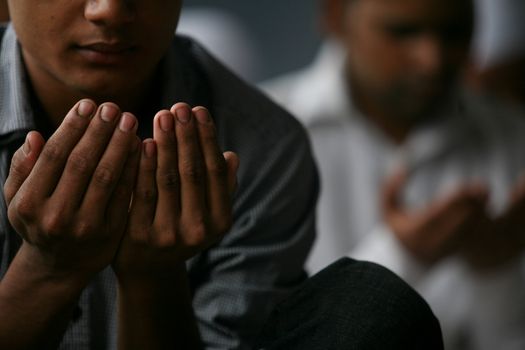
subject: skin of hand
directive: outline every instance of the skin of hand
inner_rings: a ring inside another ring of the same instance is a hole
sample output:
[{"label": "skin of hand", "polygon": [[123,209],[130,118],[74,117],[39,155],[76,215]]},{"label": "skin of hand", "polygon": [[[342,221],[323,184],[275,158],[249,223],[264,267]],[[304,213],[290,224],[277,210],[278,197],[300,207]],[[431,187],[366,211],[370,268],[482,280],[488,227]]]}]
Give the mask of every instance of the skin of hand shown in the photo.
[{"label": "skin of hand", "polygon": [[113,265],[118,281],[119,349],[164,349],[171,348],[198,349],[202,346],[192,306],[192,299],[184,261],[216,242],[228,231],[232,223],[232,198],[236,185],[236,174],[239,163],[237,156],[230,152],[221,153],[218,145],[214,124],[207,110],[202,107],[191,108],[182,102],[167,110],[159,111],[154,118],[154,138],[144,140],[140,167],[129,215],[127,230]]},{"label": "skin of hand", "polygon": [[[154,120],[154,138],[143,141],[142,153],[125,236],[113,265],[117,273],[127,275],[122,269],[133,270],[132,276],[152,276],[152,269],[161,273],[168,265],[165,260],[181,263],[215,242],[230,228],[232,221],[231,201],[236,185],[236,174],[239,164],[237,156],[232,152],[221,153],[218,146],[214,124],[209,112],[203,107],[191,108],[182,102],[173,106],[171,110],[159,111]],[[122,155],[105,154],[97,168],[89,164],[103,155],[103,146],[109,142],[110,134],[103,135],[100,146],[94,148],[91,140],[82,140],[75,146],[75,140],[82,136],[79,129],[76,136],[70,129],[87,127],[89,120],[80,120],[72,109],[63,124],[45,146],[41,135],[35,132],[28,135],[26,144],[15,153],[5,188],[9,217],[14,227],[27,243],[38,245],[54,239],[62,240],[61,233],[68,234],[75,231],[64,214],[75,209],[70,207],[70,200],[89,212],[95,212],[91,200],[106,199],[109,209],[121,214],[115,217],[121,227],[126,217],[124,209],[129,205],[130,190],[122,187],[133,182],[135,171],[123,172]],[[118,196],[110,203],[107,191],[89,192],[89,187],[116,186],[113,171],[115,167],[127,177],[115,191]],[[101,117],[102,105],[92,123],[94,129],[86,131],[86,137],[95,138],[106,126]],[[35,207],[44,207],[28,197],[38,195],[43,197],[47,194],[51,213],[39,214]],[[148,249],[154,249],[153,255],[142,260],[157,260],[145,270],[143,266],[134,266],[138,259],[136,254],[149,254]],[[136,132],[136,119],[124,112],[121,124],[128,119]],[[39,216],[44,217],[44,229],[33,232],[32,227],[40,224]],[[92,226],[89,222],[81,222],[80,232]],[[117,136],[123,132],[119,129],[115,133],[113,143],[122,142]],[[120,111],[116,105],[107,104],[116,114]],[[48,170],[52,172],[51,176],[40,175],[40,171]],[[61,141],[65,134],[71,137],[72,141]],[[57,188],[45,190],[44,183]],[[138,162],[135,156],[130,163],[135,166]],[[84,245],[87,237],[78,235]],[[75,192],[86,191],[85,198]],[[64,174],[60,175],[60,168],[65,165]],[[132,146],[135,141],[123,140]],[[114,202],[122,198],[126,199],[122,203]],[[129,249],[133,250],[132,256],[127,256]],[[35,181],[38,187],[32,186],[31,181]],[[55,203],[53,196],[59,197]]]},{"label": "skin of hand", "polygon": [[513,260],[521,255],[525,249],[525,181],[521,180],[513,189],[509,206],[500,216],[493,217],[485,211],[478,219],[478,227],[469,237],[460,248],[460,251],[471,265],[478,269],[487,269],[496,268]]},{"label": "skin of hand", "polygon": [[0,284],[0,304],[3,316],[8,318],[0,328],[0,347],[14,349],[38,348],[43,349],[56,347],[69,320],[76,300],[93,275],[112,262],[125,231],[127,214],[140,159],[140,141],[136,135],[137,119],[129,113],[121,113],[116,105],[107,102],[98,107],[91,100],[82,100],[72,108],[56,131],[46,143],[38,132],[29,133],[23,146],[14,153],[9,174],[4,187],[5,200],[8,206],[8,217],[14,229],[23,239],[23,243]]},{"label": "skin of hand", "polygon": [[[139,162],[138,152],[133,152],[129,158],[119,186],[120,202],[111,201],[112,208],[120,208],[117,218],[127,220],[127,227],[113,263],[119,283],[119,349],[131,349],[146,346],[153,349],[182,344],[187,348],[200,348],[200,343],[192,308],[184,261],[220,239],[230,227],[232,219],[231,201],[236,185],[236,174],[239,164],[237,156],[231,152],[220,153],[218,146],[214,124],[207,110],[201,106],[191,109],[187,104],[178,103],[169,111],[158,112],[154,120],[154,139],[144,140]],[[22,189],[36,172],[40,156],[46,157],[44,142],[39,133],[29,133],[26,144],[13,156],[11,175],[6,183],[6,197],[10,203],[19,196]],[[20,229],[28,239],[37,240],[21,223]],[[61,255],[63,246],[59,245],[53,249]],[[134,187],[133,198],[130,205],[130,192]],[[180,330],[177,334],[172,331],[173,327]],[[12,218],[20,220],[17,215]]]},{"label": "skin of hand", "polygon": [[410,212],[403,207],[399,198],[403,187],[407,179],[406,171],[400,171],[387,180],[383,193],[382,200],[383,215],[387,223],[400,242],[417,258],[422,262],[428,264],[434,263],[453,252],[457,251],[466,239],[479,226],[479,218],[485,211],[487,199],[487,190],[479,185],[466,186],[449,195],[437,199],[424,208],[416,210]]},{"label": "skin of hand", "polygon": [[[32,254],[32,258],[43,267],[59,272],[92,275],[108,265],[113,259],[126,226],[126,218],[139,161],[139,141],[136,135],[137,119],[129,113],[121,113],[117,106],[110,103],[102,104],[98,109],[92,101],[82,100],[68,114],[61,125],[45,145],[40,135],[35,132],[28,136],[26,144],[14,154],[9,175],[4,187],[10,223],[24,241],[22,250]],[[24,156],[30,148],[29,156]]]},{"label": "skin of hand", "polygon": [[232,222],[232,199],[236,184],[236,174],[239,164],[236,154],[229,152],[221,153],[219,148],[213,121],[208,111],[203,107],[190,108],[187,104],[177,103],[169,110],[164,110],[157,113],[153,122],[154,138],[144,140],[139,172],[133,196],[126,233],[113,267],[120,280],[150,280],[169,275],[189,258],[218,241],[230,229]]}]

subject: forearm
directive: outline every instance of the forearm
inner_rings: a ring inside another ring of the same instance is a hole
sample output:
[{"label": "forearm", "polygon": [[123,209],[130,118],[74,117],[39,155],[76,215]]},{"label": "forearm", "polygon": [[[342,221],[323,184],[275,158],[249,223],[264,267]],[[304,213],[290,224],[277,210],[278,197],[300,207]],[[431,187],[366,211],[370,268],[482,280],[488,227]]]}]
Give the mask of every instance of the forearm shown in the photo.
[{"label": "forearm", "polygon": [[136,279],[132,280],[119,278],[118,297],[118,344],[120,350],[141,349],[202,349],[200,338],[193,311],[191,296],[184,264],[180,264],[177,270],[161,279],[141,280]]},{"label": "forearm", "polygon": [[42,269],[33,261],[23,245],[0,283],[0,349],[53,349],[57,347],[67,326],[79,296],[85,284],[84,280],[62,275],[55,275],[46,269]]}]

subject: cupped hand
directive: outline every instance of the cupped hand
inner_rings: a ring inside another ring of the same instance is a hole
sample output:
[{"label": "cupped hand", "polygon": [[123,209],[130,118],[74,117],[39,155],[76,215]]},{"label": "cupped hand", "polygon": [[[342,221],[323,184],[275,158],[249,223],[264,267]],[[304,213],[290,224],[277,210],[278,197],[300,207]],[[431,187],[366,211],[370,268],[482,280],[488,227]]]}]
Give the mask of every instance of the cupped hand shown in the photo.
[{"label": "cupped hand", "polygon": [[385,221],[401,243],[414,256],[424,263],[431,264],[452,253],[456,252],[479,226],[480,218],[485,211],[487,199],[487,191],[483,186],[477,185],[464,186],[452,194],[438,198],[425,207],[410,211],[403,207],[400,198],[400,194],[407,179],[407,172],[401,171],[389,178],[383,192],[382,204]]},{"label": "cupped hand", "polygon": [[469,263],[477,269],[485,269],[496,268],[516,259],[521,256],[525,250],[525,181],[521,180],[512,191],[511,198],[508,208],[501,214],[495,217],[491,215],[486,211],[483,215],[479,217],[479,223],[478,227],[462,245],[460,251]]},{"label": "cupped hand", "polygon": [[65,276],[74,275],[86,279],[109,264],[114,257],[125,228],[128,210],[140,156],[140,143],[136,135],[137,119],[129,113],[122,114],[116,105],[107,102],[98,107],[92,100],[82,100],[72,108],[56,131],[46,143],[38,132],[28,134],[25,144],[14,154],[9,175],[4,187],[5,198],[8,205],[8,217],[12,226],[24,241],[18,255],[31,263],[34,269],[43,270],[54,276]]},{"label": "cupped hand", "polygon": [[183,103],[178,103],[169,110],[159,111],[154,119],[154,137],[143,142],[139,171],[132,201],[126,233],[113,267],[121,282],[132,280],[139,281],[157,279],[167,277],[180,270],[182,264],[188,259],[220,240],[232,225],[232,198],[236,183],[236,174],[239,163],[237,156],[231,152],[222,153],[218,145],[216,132],[213,121],[208,111],[202,107],[191,108]]}]

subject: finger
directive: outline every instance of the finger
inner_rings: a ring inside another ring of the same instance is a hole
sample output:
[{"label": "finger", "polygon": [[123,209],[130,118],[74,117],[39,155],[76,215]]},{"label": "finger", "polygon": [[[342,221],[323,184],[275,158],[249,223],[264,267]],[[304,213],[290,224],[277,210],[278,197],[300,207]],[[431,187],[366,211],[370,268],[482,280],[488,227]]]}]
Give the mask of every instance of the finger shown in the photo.
[{"label": "finger", "polygon": [[141,156],[141,141],[137,136],[132,143],[129,156],[123,168],[121,176],[110,199],[106,215],[108,218],[117,222],[115,226],[121,227],[126,219],[127,221],[133,191],[138,174],[139,164]]},{"label": "finger", "polygon": [[41,154],[28,178],[27,185],[27,191],[31,191],[33,198],[43,198],[49,196],[54,190],[56,185],[59,180],[70,153],[83,135],[89,124],[97,106],[91,100],[81,100],[70,110],[57,130],[50,138],[42,150]]},{"label": "finger", "polygon": [[434,201],[428,208],[420,213],[419,219],[423,222],[427,222],[429,226],[441,228],[433,231],[441,234],[432,237],[434,240],[446,243],[446,248],[450,251],[460,245],[471,236],[479,234],[479,232],[475,232],[476,224],[487,218],[486,211],[486,204],[488,196],[488,192],[484,186],[476,185],[468,187],[464,187],[457,191],[442,199]]},{"label": "finger", "polygon": [[134,191],[131,209],[128,224],[128,230],[129,234],[133,240],[141,242],[147,242],[149,238],[149,227],[151,227],[155,213],[158,195],[156,181],[157,159],[157,151],[155,141],[151,139],[146,139],[142,145],[142,153],[140,159],[140,164]]},{"label": "finger", "polygon": [[[103,168],[99,163],[110,141],[121,145],[118,151],[122,154],[128,154],[124,150],[129,148],[129,140],[134,136],[123,136],[129,134],[117,128],[117,124],[122,125],[121,114],[119,107],[112,103],[104,103],[98,109],[95,116],[84,134],[72,151],[67,160],[64,171],[57,186],[53,196],[58,201],[63,201],[63,198],[68,198],[67,207],[75,210],[82,204],[85,194],[90,184],[98,184],[105,188],[110,187],[108,182],[116,183],[115,178],[109,180],[110,170],[115,168],[109,164],[103,163]],[[131,115],[131,122],[137,123]],[[104,198],[108,198],[108,192]],[[128,144],[126,147],[123,143]],[[94,173],[97,168],[98,172]]]},{"label": "finger", "polygon": [[[102,220],[109,202],[117,183],[121,177],[124,167],[130,156],[130,150],[136,150],[136,132],[138,125],[136,118],[131,113],[123,113],[118,126],[114,131],[111,139],[91,178],[86,192],[81,205],[81,211],[87,214],[87,217],[92,217],[96,220]],[[129,200],[124,205],[129,209]],[[132,189],[132,184],[129,188]]]},{"label": "finger", "polygon": [[507,237],[506,241],[511,243],[516,247],[525,247],[525,234],[522,228],[524,227],[525,221],[525,178],[522,178],[514,188],[511,194],[509,206],[497,221],[503,228]]},{"label": "finger", "polygon": [[510,213],[517,212],[521,212],[525,210],[525,177],[521,178],[516,185],[512,190],[510,199],[508,212]]},{"label": "finger", "polygon": [[404,209],[400,199],[402,190],[408,178],[408,174],[406,170],[399,170],[388,178],[383,188],[382,195],[382,202],[383,212],[388,216],[394,216],[398,214],[404,214]]},{"label": "finger", "polygon": [[24,182],[30,174],[44,146],[45,142],[42,136],[37,132],[29,132],[23,146],[18,149],[13,156],[8,177],[4,185],[4,195],[8,206],[9,204]]},{"label": "finger", "polygon": [[211,117],[206,109],[202,107],[195,107],[193,112],[197,125],[200,147],[204,160],[205,167],[206,193],[206,200],[213,223],[218,227],[220,232],[228,230],[231,219],[231,194],[228,187],[228,167],[226,161],[219,148],[215,129]]},{"label": "finger", "polygon": [[232,198],[237,188],[238,183],[237,178],[237,174],[240,164],[239,158],[236,153],[228,151],[223,153],[227,166],[227,170],[228,176],[227,174],[228,191]]},{"label": "finger", "polygon": [[473,184],[475,185],[465,186],[454,192],[440,199],[435,200],[428,208],[427,212],[429,216],[441,217],[449,213],[451,214],[455,212],[464,214],[478,210],[484,211],[488,200],[488,189],[484,186],[480,184]]},{"label": "finger", "polygon": [[181,218],[195,218],[201,222],[205,220],[206,210],[206,179],[204,165],[204,160],[200,148],[198,131],[195,119],[189,106],[182,104],[177,104],[172,109],[176,117],[176,127],[175,127],[177,142],[178,166],[180,180]]},{"label": "finger", "polygon": [[178,224],[178,219],[180,208],[180,182],[178,168],[177,143],[175,133],[175,123],[173,115],[170,111],[165,110],[158,112],[154,119],[154,138],[157,148],[157,159],[156,182],[158,191],[157,198],[157,205],[155,211],[155,221],[158,227],[165,228],[158,230],[154,230],[156,236],[151,238],[158,242],[171,242],[175,239],[174,230]]}]

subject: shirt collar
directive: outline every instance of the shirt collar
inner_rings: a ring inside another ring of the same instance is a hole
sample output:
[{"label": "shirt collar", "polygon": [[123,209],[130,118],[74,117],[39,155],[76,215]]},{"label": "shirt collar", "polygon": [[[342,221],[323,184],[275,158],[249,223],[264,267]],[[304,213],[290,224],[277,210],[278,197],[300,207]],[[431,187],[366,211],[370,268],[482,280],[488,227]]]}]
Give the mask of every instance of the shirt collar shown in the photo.
[{"label": "shirt collar", "polygon": [[308,126],[320,123],[322,124],[340,121],[341,119],[348,118],[349,112],[352,108],[348,96],[348,88],[345,80],[344,65],[344,51],[335,41],[327,40],[323,44],[316,58],[312,64],[304,70],[305,74],[301,75],[301,79],[296,86],[290,97],[292,108],[295,114],[299,115],[303,118],[303,122]]},{"label": "shirt collar", "polygon": [[4,137],[9,134],[17,132],[30,130],[35,128],[34,118],[28,97],[27,80],[25,69],[22,58],[20,49],[15,32],[11,24],[9,24],[4,34],[2,41],[0,57],[0,82],[2,85],[0,91],[0,136]]},{"label": "shirt collar", "polygon": [[[404,155],[405,162],[409,165],[418,166],[425,162],[436,158],[443,154],[447,154],[451,150],[461,147],[461,143],[468,139],[468,134],[474,132],[471,125],[465,117],[464,112],[461,108],[461,104],[459,92],[451,96],[437,112],[435,117],[417,126],[409,135],[400,148],[400,152]],[[475,139],[475,135],[471,134],[470,137]]]}]

